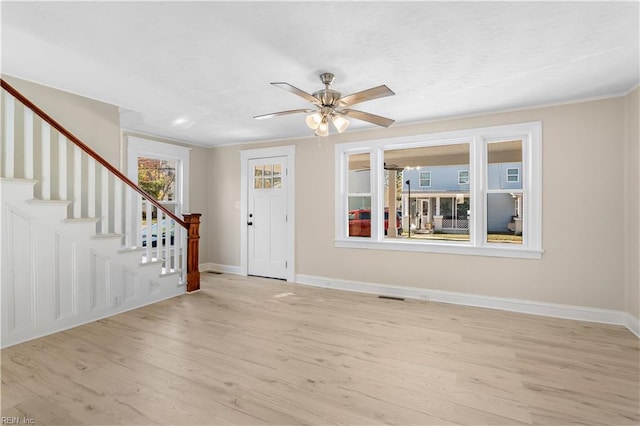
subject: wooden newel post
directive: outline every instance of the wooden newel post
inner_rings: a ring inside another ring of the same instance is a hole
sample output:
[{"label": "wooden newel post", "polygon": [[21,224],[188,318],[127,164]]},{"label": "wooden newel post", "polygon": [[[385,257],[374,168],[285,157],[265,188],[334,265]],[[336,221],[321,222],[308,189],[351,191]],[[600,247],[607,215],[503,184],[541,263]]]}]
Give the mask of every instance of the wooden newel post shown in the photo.
[{"label": "wooden newel post", "polygon": [[200,218],[201,214],[197,213],[192,213],[190,214],[184,214],[183,216],[188,228],[187,257],[187,292],[191,292],[200,289],[199,255],[199,232]]}]

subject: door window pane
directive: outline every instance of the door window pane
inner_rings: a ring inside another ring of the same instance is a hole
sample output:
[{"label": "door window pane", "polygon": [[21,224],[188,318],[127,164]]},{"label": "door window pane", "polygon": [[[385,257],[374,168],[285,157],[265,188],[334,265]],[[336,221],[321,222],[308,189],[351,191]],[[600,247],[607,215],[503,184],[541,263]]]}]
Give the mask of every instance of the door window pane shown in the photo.
[{"label": "door window pane", "polygon": [[263,164],[254,166],[254,189],[278,189],[282,188],[282,165],[277,163],[275,164]]}]

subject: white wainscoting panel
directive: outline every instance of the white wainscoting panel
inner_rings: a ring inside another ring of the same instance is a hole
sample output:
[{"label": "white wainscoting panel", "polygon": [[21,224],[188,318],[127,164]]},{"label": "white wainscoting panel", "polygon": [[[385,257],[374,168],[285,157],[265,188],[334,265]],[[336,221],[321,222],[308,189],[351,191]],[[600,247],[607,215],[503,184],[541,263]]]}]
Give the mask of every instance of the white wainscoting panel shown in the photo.
[{"label": "white wainscoting panel", "polygon": [[156,262],[140,266],[142,251],[122,249],[121,241],[116,238],[96,238],[96,219],[67,219],[67,203],[56,200],[51,201],[33,200],[35,181],[0,178],[0,228],[1,320],[1,347],[7,347],[185,293],[185,287],[179,285],[180,275],[162,276],[162,262]]},{"label": "white wainscoting panel", "polygon": [[124,267],[122,271],[123,280],[122,281],[122,301],[127,302],[133,300],[138,297],[139,291],[139,283],[138,274],[136,270]]},{"label": "white wainscoting panel", "polygon": [[34,236],[35,238],[35,227],[34,220],[25,213],[9,205],[6,215],[7,233],[3,232],[7,239],[7,254],[8,260],[7,264],[8,280],[7,284],[8,290],[6,295],[8,303],[8,331],[11,332],[35,326],[36,322],[37,298],[35,286],[36,272]]},{"label": "white wainscoting panel", "polygon": [[110,288],[110,261],[108,257],[92,249],[90,252],[91,278],[91,309],[94,310],[100,309],[105,307],[109,304]]},{"label": "white wainscoting panel", "polygon": [[63,319],[77,315],[78,309],[77,288],[78,284],[77,263],[77,244],[72,240],[57,232],[55,235],[55,255],[56,259],[55,264],[56,268],[55,275],[55,308],[56,319]]}]

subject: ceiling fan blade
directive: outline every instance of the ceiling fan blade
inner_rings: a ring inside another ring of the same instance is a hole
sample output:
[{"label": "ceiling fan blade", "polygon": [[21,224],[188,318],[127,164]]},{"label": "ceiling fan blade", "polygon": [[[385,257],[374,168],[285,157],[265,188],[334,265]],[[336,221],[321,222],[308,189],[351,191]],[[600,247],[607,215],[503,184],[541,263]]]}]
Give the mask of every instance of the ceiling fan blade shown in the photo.
[{"label": "ceiling fan blade", "polygon": [[315,104],[319,104],[321,100],[319,100],[310,94],[288,83],[284,82],[272,82],[271,84],[275,86],[297,95],[305,99],[306,100]]},{"label": "ceiling fan blade", "polygon": [[258,120],[270,118],[280,116],[299,113],[310,113],[315,111],[317,110],[311,109],[297,109],[295,110],[291,110],[283,111],[272,113],[262,115],[254,116],[253,118]]},{"label": "ceiling fan blade", "polygon": [[338,104],[344,106],[350,106],[362,102],[379,98],[394,95],[396,94],[385,85],[375,87],[345,96],[338,100]]},{"label": "ceiling fan blade", "polygon": [[344,109],[339,112],[349,117],[360,120],[369,122],[384,127],[388,127],[395,122],[395,120],[373,114],[357,110],[348,109]]},{"label": "ceiling fan blade", "polygon": [[405,169],[395,164],[391,163],[391,164],[384,163],[384,167],[383,165],[384,170],[397,171],[402,171]]}]

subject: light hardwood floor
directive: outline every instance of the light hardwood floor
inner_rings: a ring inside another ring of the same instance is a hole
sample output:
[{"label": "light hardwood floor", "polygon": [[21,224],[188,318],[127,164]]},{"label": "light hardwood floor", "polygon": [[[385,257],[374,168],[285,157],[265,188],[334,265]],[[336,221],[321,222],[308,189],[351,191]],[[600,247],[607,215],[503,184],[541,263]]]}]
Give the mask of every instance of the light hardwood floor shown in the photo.
[{"label": "light hardwood floor", "polygon": [[380,299],[375,296],[300,286],[272,280],[204,273],[201,291],[2,350],[2,416],[26,417],[38,425],[159,424],[192,425],[229,424],[327,424],[504,425],[527,424],[556,425],[579,424],[640,424],[640,341],[625,328],[414,300],[398,301]]}]

